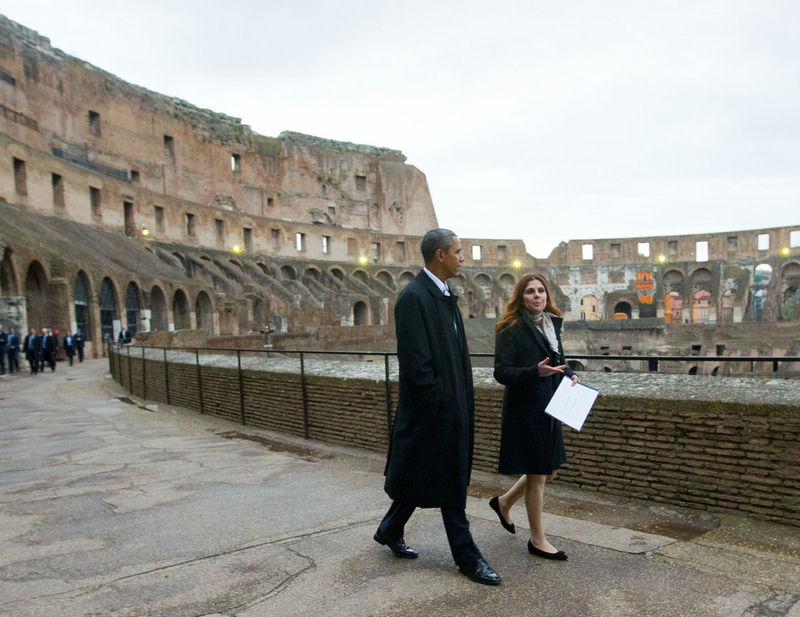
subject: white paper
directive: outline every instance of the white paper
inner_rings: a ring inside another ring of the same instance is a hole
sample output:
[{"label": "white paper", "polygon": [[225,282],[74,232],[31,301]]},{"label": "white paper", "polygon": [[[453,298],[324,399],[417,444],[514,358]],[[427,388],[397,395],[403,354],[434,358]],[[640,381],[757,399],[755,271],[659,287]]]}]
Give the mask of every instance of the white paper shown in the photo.
[{"label": "white paper", "polygon": [[597,389],[592,388],[579,382],[573,386],[572,380],[565,376],[546,408],[545,412],[576,430],[580,431],[599,393]]}]

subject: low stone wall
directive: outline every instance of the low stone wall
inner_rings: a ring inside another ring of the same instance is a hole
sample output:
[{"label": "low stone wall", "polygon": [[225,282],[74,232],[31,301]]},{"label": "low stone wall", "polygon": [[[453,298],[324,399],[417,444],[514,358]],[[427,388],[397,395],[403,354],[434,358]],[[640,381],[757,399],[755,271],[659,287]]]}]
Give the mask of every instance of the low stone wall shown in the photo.
[{"label": "low stone wall", "polygon": [[[736,511],[771,520],[800,526],[800,383],[792,381],[669,375],[624,375],[585,373],[584,381],[602,391],[581,433],[564,427],[568,464],[559,472],[559,481],[591,490],[714,511]],[[306,360],[306,407],[305,411],[298,360],[242,354],[241,380],[236,356],[201,355],[198,363],[194,353],[168,351],[166,371],[163,350],[133,350],[128,364],[127,350],[111,358],[112,373],[122,385],[149,400],[168,402],[250,425],[312,439],[385,453],[388,445],[387,413],[383,363]],[[475,469],[496,470],[502,410],[502,386],[493,381],[491,369],[474,369],[476,396]],[[394,359],[390,365],[391,401],[397,401],[397,367]]]}]

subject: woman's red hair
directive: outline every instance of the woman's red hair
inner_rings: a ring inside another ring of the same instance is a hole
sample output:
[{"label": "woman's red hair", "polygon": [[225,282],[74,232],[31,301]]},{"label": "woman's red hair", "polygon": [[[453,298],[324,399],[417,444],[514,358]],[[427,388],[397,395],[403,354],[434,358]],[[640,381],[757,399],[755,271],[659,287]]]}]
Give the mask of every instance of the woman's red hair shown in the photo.
[{"label": "woman's red hair", "polygon": [[524,309],[523,298],[524,292],[528,285],[533,280],[540,281],[543,285],[547,295],[545,311],[560,316],[561,312],[552,302],[552,298],[547,280],[543,275],[537,274],[527,274],[520,278],[516,285],[511,299],[508,304],[502,317],[496,325],[496,333],[519,323]]}]

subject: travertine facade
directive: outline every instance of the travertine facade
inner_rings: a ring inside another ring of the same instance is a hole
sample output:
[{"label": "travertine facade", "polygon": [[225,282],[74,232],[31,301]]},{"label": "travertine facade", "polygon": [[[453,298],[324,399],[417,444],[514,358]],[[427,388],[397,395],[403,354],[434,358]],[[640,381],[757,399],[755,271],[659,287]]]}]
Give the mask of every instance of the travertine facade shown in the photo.
[{"label": "travertine facade", "polygon": [[[390,324],[398,292],[420,268],[420,236],[438,224],[424,174],[407,163],[401,151],[340,142],[284,131],[278,138],[259,136],[240,120],[138,87],[58,50],[33,31],[0,16],[0,203],[0,295],[10,308],[0,316],[17,315],[24,298],[26,322],[33,327],[86,328],[94,342],[113,335],[122,324],[139,331],[201,329],[208,334],[241,334],[271,326],[283,332],[312,333],[329,326]],[[800,319],[800,226],[706,235],[575,241],[560,244],[545,261],[529,256],[522,240],[461,238],[467,260],[461,276],[452,282],[466,317],[494,318],[502,311],[520,274],[535,269],[550,277],[554,298],[569,321],[606,322],[624,318],[642,326],[621,329],[615,340],[634,351],[673,352],[679,338],[668,334],[665,342],[641,334],[654,320],[667,334],[677,326],[789,321]],[[602,335],[588,328],[568,332],[567,342],[572,351],[590,351],[602,345]],[[743,353],[753,349],[752,336],[739,348],[728,352]],[[793,350],[791,331],[779,348]]]}]

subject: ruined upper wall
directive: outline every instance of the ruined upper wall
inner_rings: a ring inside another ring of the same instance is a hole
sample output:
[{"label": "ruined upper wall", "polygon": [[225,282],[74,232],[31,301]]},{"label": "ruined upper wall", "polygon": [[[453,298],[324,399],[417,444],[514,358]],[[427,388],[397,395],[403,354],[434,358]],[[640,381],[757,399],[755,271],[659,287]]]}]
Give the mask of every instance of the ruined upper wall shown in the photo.
[{"label": "ruined upper wall", "polygon": [[[238,118],[199,108],[177,98],[165,96],[128,83],[103,70],[52,47],[48,39],[0,15],[0,130],[12,139],[48,155],[131,184],[130,194],[137,189],[196,204],[219,206],[248,215],[395,234],[421,235],[437,223],[425,176],[413,166],[407,165],[401,151],[332,141],[285,131],[276,139],[256,134]],[[49,200],[28,204],[40,211],[48,212]]]},{"label": "ruined upper wall", "polygon": [[[550,265],[631,264],[653,264],[675,262],[702,262],[719,259],[739,259],[743,258],[764,259],[774,256],[800,256],[800,224],[794,226],[767,228],[751,230],[668,236],[655,236],[628,238],[573,240],[561,243],[551,253],[545,262]],[[701,255],[703,247],[698,245],[706,242],[706,255]],[[584,247],[590,247],[591,257],[587,258]]]}]

